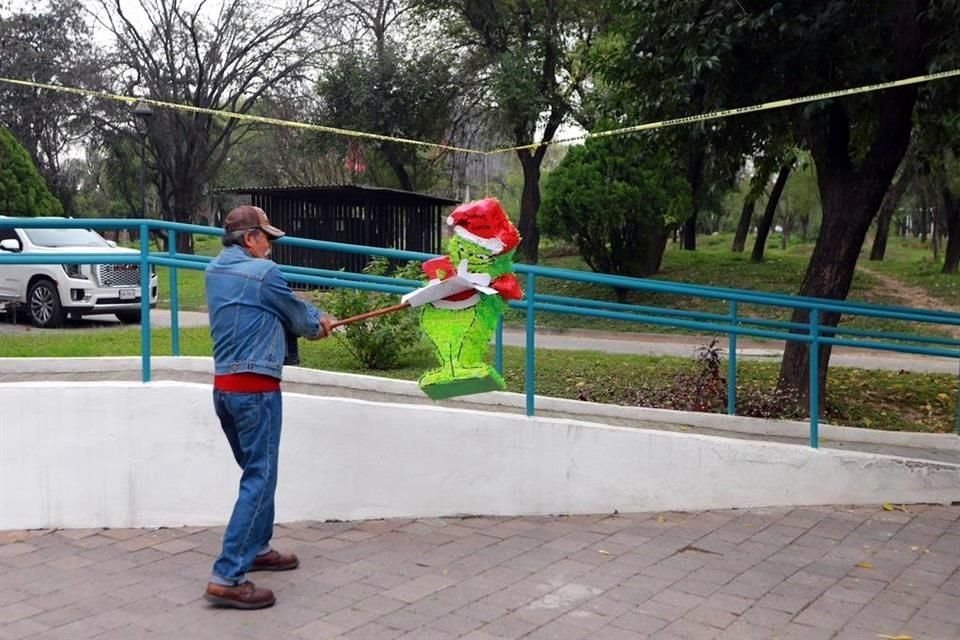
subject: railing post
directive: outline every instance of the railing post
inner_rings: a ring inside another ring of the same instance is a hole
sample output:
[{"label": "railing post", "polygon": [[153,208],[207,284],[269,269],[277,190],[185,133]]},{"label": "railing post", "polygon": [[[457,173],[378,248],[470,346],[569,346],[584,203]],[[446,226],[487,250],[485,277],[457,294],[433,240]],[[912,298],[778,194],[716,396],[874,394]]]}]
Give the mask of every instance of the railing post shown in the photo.
[{"label": "railing post", "polygon": [[533,416],[535,411],[535,317],[534,313],[535,283],[535,276],[534,272],[528,272],[526,287],[526,353],[525,376],[526,416]]},{"label": "railing post", "polygon": [[[180,355],[179,312],[178,287],[178,276],[177,267],[169,267],[170,281],[170,303],[171,325],[171,339],[172,355],[176,357]],[[177,238],[175,229],[168,230],[168,255],[172,257],[176,255],[177,251]]]},{"label": "railing post", "polygon": [[495,340],[495,370],[502,376],[504,371],[503,362],[503,316],[501,315],[498,319],[496,327]]},{"label": "railing post", "polygon": [[[736,351],[737,349],[737,334],[732,332],[729,335],[728,379],[728,415],[736,415],[737,359]],[[736,327],[737,323],[738,306],[737,301],[730,301],[730,320],[732,327]]]},{"label": "railing post", "polygon": [[809,399],[810,423],[810,447],[819,448],[819,411],[820,399],[819,376],[819,309],[812,309],[809,315],[809,334],[812,339],[808,344],[809,352],[809,389],[808,393]]},{"label": "railing post", "polygon": [[151,365],[150,361],[151,353],[150,318],[150,284],[149,235],[149,226],[144,223],[139,226],[140,244],[140,280],[141,320],[141,332],[142,382],[146,383],[151,380]]}]

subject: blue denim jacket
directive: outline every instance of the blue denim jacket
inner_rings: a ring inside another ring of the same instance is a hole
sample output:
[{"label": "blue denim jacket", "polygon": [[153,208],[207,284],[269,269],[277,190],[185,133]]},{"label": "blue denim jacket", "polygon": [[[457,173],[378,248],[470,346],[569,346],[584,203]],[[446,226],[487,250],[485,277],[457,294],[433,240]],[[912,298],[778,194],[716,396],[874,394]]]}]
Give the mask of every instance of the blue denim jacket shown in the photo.
[{"label": "blue denim jacket", "polygon": [[219,375],[246,372],[258,373],[280,379],[287,349],[287,332],[300,336],[313,336],[319,334],[322,311],[296,297],[290,289],[278,266],[272,260],[253,258],[240,246],[232,246],[224,249],[205,269],[205,282],[215,363],[215,373]]}]

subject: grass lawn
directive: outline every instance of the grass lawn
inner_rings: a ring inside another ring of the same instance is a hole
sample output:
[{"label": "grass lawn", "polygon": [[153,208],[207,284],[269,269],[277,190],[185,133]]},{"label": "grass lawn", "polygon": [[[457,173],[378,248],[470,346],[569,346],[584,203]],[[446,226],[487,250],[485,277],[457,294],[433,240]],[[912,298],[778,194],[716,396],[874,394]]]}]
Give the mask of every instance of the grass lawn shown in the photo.
[{"label": "grass lawn", "polygon": [[[956,376],[834,368],[829,375],[826,422],[879,429],[946,433],[954,429],[956,394]],[[584,352],[537,350],[537,393],[544,395],[617,404],[678,408],[677,398],[685,394],[692,395],[689,381],[678,384],[678,376],[694,377],[698,366],[691,360],[667,357],[652,357]],[[137,329],[63,331],[59,332],[34,331],[24,335],[5,336],[0,343],[0,357],[138,356],[141,338]],[[431,354],[425,346],[407,357],[402,368],[379,372],[365,371],[355,362],[338,338],[315,342],[301,341],[301,358],[305,367],[414,380],[432,365]],[[771,390],[777,376],[778,363],[740,362],[738,385],[739,407],[753,395]],[[505,351],[505,378],[510,391],[523,392],[524,350],[508,347]],[[207,328],[183,329],[181,341],[183,355],[210,356],[211,346]],[[153,331],[153,355],[170,355],[170,331],[164,328]],[[717,398],[726,397],[721,388]]]},{"label": "grass lawn", "polygon": [[[197,270],[177,269],[177,273],[179,308],[183,310],[194,311],[206,311],[205,291],[203,276],[203,271]],[[170,308],[170,269],[166,267],[156,267],[159,280],[159,295],[158,306],[162,308]]]},{"label": "grass lawn", "polygon": [[940,273],[943,265],[942,252],[939,259],[935,261],[929,244],[925,245],[917,239],[889,238],[884,261],[869,261],[869,246],[865,247],[861,257],[861,264],[870,269],[897,278],[906,283],[922,289],[927,295],[942,301],[949,306],[960,308],[960,274],[946,274]]},{"label": "grass lawn", "polygon": [[[782,251],[778,240],[769,242],[764,261],[756,264],[750,261],[750,250],[737,254],[729,250],[733,237],[729,234],[699,238],[697,252],[683,251],[673,245],[668,245],[660,272],[651,279],[719,287],[793,295],[799,289],[813,245],[807,244],[794,245]],[[545,313],[538,316],[538,326],[560,329],[585,328],[615,331],[632,331],[682,334],[685,330],[578,316]],[[729,312],[729,304],[722,300],[635,291],[629,293],[627,301],[632,304],[725,314]],[[538,293],[611,301],[617,300],[612,289],[583,283],[538,278]],[[849,300],[879,304],[898,304],[898,300],[875,278],[859,272],[855,275]],[[842,325],[854,328],[914,333],[918,326],[893,320],[853,317],[841,321]],[[789,320],[790,311],[780,307],[760,305],[740,305],[739,314],[746,317]],[[577,270],[589,270],[578,255],[552,256],[544,261],[544,265]],[[516,325],[523,324],[524,313],[514,310],[508,314],[507,323]],[[928,334],[948,335],[940,330],[923,327]]]},{"label": "grass lawn", "polygon": [[[203,271],[199,270],[177,269],[177,275],[179,306],[180,310],[199,311],[206,311]],[[222,247],[219,237],[200,235],[194,235],[194,250],[197,255],[212,256],[217,255]],[[166,267],[156,267],[159,280],[159,294],[158,307],[165,308],[170,308],[170,269]]]}]

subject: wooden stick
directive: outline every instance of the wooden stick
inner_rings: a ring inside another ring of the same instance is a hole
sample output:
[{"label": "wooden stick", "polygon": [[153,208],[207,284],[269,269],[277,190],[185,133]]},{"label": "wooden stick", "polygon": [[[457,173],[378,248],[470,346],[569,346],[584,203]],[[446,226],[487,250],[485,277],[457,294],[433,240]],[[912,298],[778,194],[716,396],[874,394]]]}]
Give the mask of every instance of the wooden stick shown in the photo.
[{"label": "wooden stick", "polygon": [[402,303],[400,304],[391,306],[339,320],[333,323],[330,328],[331,331],[339,327],[360,321],[398,311],[410,307],[410,303]]}]

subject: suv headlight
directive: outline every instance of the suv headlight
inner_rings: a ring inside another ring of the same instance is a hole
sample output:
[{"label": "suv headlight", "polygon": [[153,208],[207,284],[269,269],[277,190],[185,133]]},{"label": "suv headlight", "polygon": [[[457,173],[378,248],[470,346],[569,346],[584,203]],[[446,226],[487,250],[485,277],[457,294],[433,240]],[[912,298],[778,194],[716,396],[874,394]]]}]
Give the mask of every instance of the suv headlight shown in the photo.
[{"label": "suv headlight", "polygon": [[89,279],[88,276],[83,274],[81,270],[81,265],[77,264],[63,264],[62,267],[68,277],[78,279]]}]

